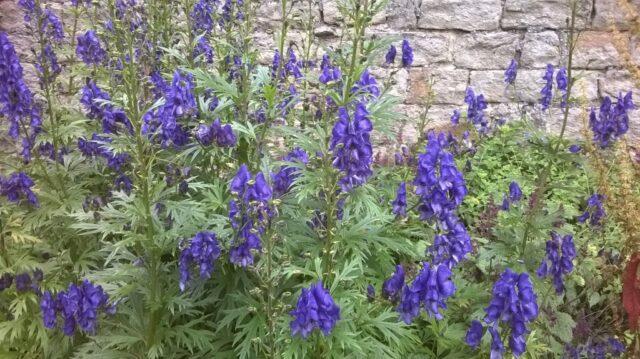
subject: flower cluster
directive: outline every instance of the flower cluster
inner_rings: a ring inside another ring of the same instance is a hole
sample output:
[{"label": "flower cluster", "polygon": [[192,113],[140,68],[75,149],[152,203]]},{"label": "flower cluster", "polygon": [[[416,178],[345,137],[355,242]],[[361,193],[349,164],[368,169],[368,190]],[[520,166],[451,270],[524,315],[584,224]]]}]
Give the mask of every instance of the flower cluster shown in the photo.
[{"label": "flower cluster", "polygon": [[438,265],[431,266],[428,262],[424,262],[422,269],[410,286],[405,285],[403,289],[400,302],[397,309],[402,319],[406,324],[410,324],[420,313],[422,307],[430,317],[434,317],[438,320],[443,319],[440,309],[446,309],[446,302],[447,298],[453,295],[456,289],[455,285],[451,279],[451,271],[446,265]]},{"label": "flower cluster", "polygon": [[160,139],[163,145],[167,145],[172,144],[178,146],[186,145],[189,139],[188,133],[182,124],[177,121],[197,115],[198,109],[193,91],[194,87],[193,78],[191,74],[183,75],[180,71],[176,70],[173,76],[172,84],[166,88],[164,95],[164,105],[155,111],[146,113],[143,118],[144,122],[143,129],[143,133],[150,134],[158,131],[160,135]]},{"label": "flower cluster", "polygon": [[502,204],[501,209],[505,211],[509,210],[511,204],[519,202],[522,198],[523,194],[520,187],[516,181],[512,181],[509,186],[509,195],[504,195]]},{"label": "flower cluster", "polygon": [[120,132],[120,127],[124,127],[129,133],[133,133],[133,127],[123,109],[115,107],[112,103],[108,103],[111,99],[108,93],[100,89],[94,81],[88,80],[86,84],[81,90],[81,97],[80,101],[87,111],[87,117],[94,119],[100,119],[102,122],[102,129],[103,133],[112,133],[116,134]]},{"label": "flower cluster", "polygon": [[290,326],[293,336],[299,335],[306,339],[315,329],[320,329],[325,336],[329,335],[340,318],[340,308],[337,306],[328,290],[324,288],[322,281],[321,281],[307,288],[303,288],[295,308],[289,314],[295,318],[290,322]]},{"label": "flower cluster", "polygon": [[505,72],[504,77],[505,75],[505,83],[508,84],[514,84],[517,74],[518,64],[516,60],[512,59],[508,67]]},{"label": "flower cluster", "polygon": [[200,124],[196,131],[195,136],[198,141],[204,146],[210,146],[214,141],[218,147],[233,147],[236,143],[237,139],[229,123],[224,126],[221,125],[220,119],[216,119],[212,124],[208,126],[205,124]]},{"label": "flower cluster", "polygon": [[193,57],[202,56],[206,63],[213,64],[214,55],[214,51],[209,42],[205,37],[200,37],[197,41],[196,45],[193,52]]},{"label": "flower cluster", "polygon": [[35,183],[28,175],[23,172],[14,172],[7,178],[0,176],[0,195],[6,197],[9,202],[18,203],[25,198],[32,206],[39,206],[39,202],[31,188]]},{"label": "flower cluster", "polygon": [[[15,276],[15,285],[17,293],[23,293],[32,290],[37,294],[41,293],[40,292],[39,284],[43,279],[43,272],[39,269],[35,269],[31,275],[27,272],[20,273]],[[14,276],[9,273],[4,273],[0,278],[0,292],[10,287],[14,281]]]},{"label": "flower cluster", "polygon": [[624,344],[614,337],[611,337],[606,340],[600,340],[584,345],[572,346],[568,344],[565,349],[565,352],[563,358],[570,359],[578,359],[582,358],[597,359],[603,359],[607,357],[607,354],[614,358],[621,357],[626,350]]},{"label": "flower cluster", "polygon": [[214,0],[199,0],[193,7],[190,16],[193,25],[193,31],[196,33],[204,33],[208,34],[212,31],[214,27],[214,23],[212,15],[214,10],[213,7],[216,1]]},{"label": "flower cluster", "polygon": [[554,231],[552,231],[550,240],[546,244],[546,257],[541,263],[537,271],[537,275],[541,278],[548,276],[552,276],[555,289],[558,294],[562,293],[564,289],[563,277],[568,274],[573,270],[573,260],[576,256],[575,246],[571,235],[566,235],[562,237]]},{"label": "flower cluster", "polygon": [[230,187],[230,191],[236,198],[230,201],[229,217],[233,228],[237,231],[234,242],[242,242],[240,243],[233,243],[230,252],[230,259],[231,263],[245,267],[254,263],[253,250],[261,250],[261,240],[260,236],[264,233],[267,223],[273,214],[269,206],[269,202],[272,197],[272,190],[267,182],[262,172],[257,173],[253,179],[251,173],[243,163],[231,182]]},{"label": "flower cluster", "polygon": [[392,276],[383,283],[382,296],[387,299],[391,301],[396,302],[400,297],[402,290],[405,285],[405,274],[404,269],[402,265],[397,265],[395,271]]},{"label": "flower cluster", "polygon": [[62,328],[65,335],[69,336],[73,336],[78,326],[84,333],[93,334],[96,332],[98,315],[101,310],[110,315],[115,314],[115,305],[109,303],[109,297],[103,290],[101,286],[97,286],[85,279],[80,285],[70,284],[67,290],[59,293],[55,296],[49,291],[45,291],[41,299],[40,305],[43,317],[44,326],[49,329],[56,328],[58,313],[64,321]]},{"label": "flower cluster", "polygon": [[0,116],[5,117],[9,122],[9,136],[15,140],[21,137],[22,149],[21,154],[25,162],[31,161],[31,151],[35,142],[35,137],[41,130],[42,122],[39,109],[36,105],[32,94],[25,82],[23,78],[23,70],[13,45],[9,40],[6,33],[0,31]]},{"label": "flower cluster", "polygon": [[426,153],[419,155],[416,176],[413,183],[416,187],[416,194],[420,196],[421,203],[418,208],[421,214],[421,219],[426,220],[441,217],[454,211],[462,202],[467,193],[466,185],[463,177],[457,167],[452,154],[446,149],[449,143],[444,133],[436,134],[431,130],[427,135]]},{"label": "flower cluster", "polygon": [[562,108],[566,107],[567,103],[568,89],[568,83],[567,72],[566,68],[562,67],[556,74],[556,80],[557,88],[561,93],[562,94],[561,101],[561,108]]},{"label": "flower cluster", "polygon": [[465,226],[456,215],[452,213],[448,213],[438,220],[438,224],[439,234],[435,235],[433,244],[427,249],[427,253],[432,255],[434,264],[442,264],[450,268],[452,268],[465,258],[467,254],[472,251],[471,239]]},{"label": "flower cluster", "polygon": [[[298,167],[287,165],[282,165],[277,173],[272,174],[273,192],[275,197],[280,197],[289,191],[295,180],[298,176]],[[297,147],[285,156],[283,160],[290,163],[296,163],[299,165],[305,165],[309,162],[308,154],[301,148]]]},{"label": "flower cluster", "polygon": [[632,93],[628,92],[624,97],[620,93],[615,104],[608,96],[603,99],[598,115],[592,107],[589,121],[589,125],[594,135],[594,142],[598,144],[601,148],[606,148],[612,145],[616,140],[627,132],[629,128],[629,119],[628,112],[636,108],[632,99]]},{"label": "flower cluster", "polygon": [[550,106],[553,95],[553,80],[554,68],[552,64],[547,64],[546,70],[544,76],[541,78],[545,81],[543,87],[540,93],[542,96],[540,100],[541,105],[543,111],[547,110]]},{"label": "flower cluster", "polygon": [[[408,68],[413,64],[414,58],[413,49],[407,39],[402,40],[401,48],[402,52],[401,61],[402,67]],[[385,56],[385,65],[392,65],[394,64],[397,52],[395,45],[391,45]]]},{"label": "flower cluster", "polygon": [[591,196],[587,201],[587,207],[582,215],[577,218],[580,223],[584,223],[588,220],[591,226],[597,226],[601,225],[601,221],[604,217],[606,215],[602,201],[604,200],[604,196],[596,193]]},{"label": "flower cluster", "polygon": [[487,130],[488,122],[483,111],[487,108],[487,104],[482,93],[476,96],[472,88],[467,88],[464,102],[468,105],[467,110],[467,119],[481,132],[486,132]]},{"label": "flower cluster", "polygon": [[355,112],[351,120],[346,108],[342,107],[339,110],[339,119],[333,127],[330,148],[333,152],[334,156],[333,166],[341,171],[344,175],[340,182],[341,188],[345,193],[356,187],[365,183],[367,179],[372,173],[370,166],[372,162],[372,156],[373,152],[370,140],[370,133],[373,128],[372,124],[368,117],[368,111],[363,103],[357,102],[355,108]]},{"label": "flower cluster", "polygon": [[399,184],[396,194],[396,197],[392,203],[393,208],[392,211],[395,214],[402,217],[406,215],[407,207],[407,199],[406,184],[404,181]]},{"label": "flower cluster", "polygon": [[355,83],[353,88],[350,90],[354,93],[361,93],[366,97],[370,96],[374,98],[380,96],[380,91],[377,85],[376,79],[370,74],[368,69],[365,69],[362,73],[359,80]]},{"label": "flower cluster", "polygon": [[123,190],[127,193],[130,193],[132,186],[131,180],[123,173],[125,166],[129,163],[130,157],[127,153],[116,153],[107,148],[105,145],[111,142],[110,138],[101,136],[95,133],[94,133],[90,140],[83,137],[78,139],[78,148],[83,155],[88,158],[101,157],[107,161],[107,166],[118,174],[114,182],[115,188]]},{"label": "flower cluster", "polygon": [[[507,268],[493,287],[493,295],[489,306],[485,309],[486,315],[484,320],[492,337],[491,348],[491,358],[502,358],[505,349],[499,332],[500,322],[504,322],[510,329],[509,347],[517,358],[526,351],[526,336],[528,332],[527,325],[537,317],[538,313],[537,297],[528,274],[524,273],[518,274]],[[477,347],[483,335],[483,327],[479,321],[473,321],[467,333],[466,342],[472,347]]]},{"label": "flower cluster", "polygon": [[47,76],[51,77],[56,75],[61,72],[61,68],[58,62],[57,57],[50,44],[46,44],[43,49],[42,53],[37,56],[37,60],[35,65],[41,84],[45,81]]},{"label": "flower cluster", "polygon": [[333,66],[330,59],[328,54],[324,54],[321,62],[320,71],[319,81],[324,84],[327,84],[331,82],[340,81],[342,74],[340,68],[337,66]]},{"label": "flower cluster", "polygon": [[89,29],[86,33],[77,37],[77,42],[76,53],[83,62],[88,65],[98,65],[104,62],[107,56],[106,52],[102,47],[99,39],[95,31]]},{"label": "flower cluster", "polygon": [[219,257],[221,252],[215,233],[205,231],[197,233],[191,240],[188,246],[182,249],[179,260],[180,280],[179,284],[181,291],[184,291],[187,283],[190,277],[190,267],[193,262],[199,267],[200,278],[210,278],[212,272],[214,268],[214,262]]}]

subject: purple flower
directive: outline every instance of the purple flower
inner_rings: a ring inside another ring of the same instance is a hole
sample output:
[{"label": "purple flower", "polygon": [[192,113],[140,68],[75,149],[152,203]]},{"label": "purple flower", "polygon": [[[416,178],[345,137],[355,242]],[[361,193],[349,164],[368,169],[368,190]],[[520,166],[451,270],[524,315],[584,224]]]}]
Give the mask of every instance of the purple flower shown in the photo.
[{"label": "purple flower", "polygon": [[106,51],[102,47],[100,43],[99,39],[95,31],[89,30],[83,35],[77,36],[77,42],[76,53],[83,62],[88,65],[98,65],[104,62],[106,58]]},{"label": "purple flower", "polygon": [[[50,81],[50,78],[60,73],[61,69],[57,57],[50,44],[46,44],[43,50],[43,53],[39,54],[36,64],[36,70],[38,71],[38,75],[41,82]],[[49,78],[44,78],[45,74],[49,76]]]},{"label": "purple flower", "polygon": [[438,265],[442,264],[452,269],[458,263],[466,258],[467,254],[472,251],[471,239],[464,224],[453,213],[449,213],[438,219],[438,227],[441,232],[435,236],[433,245],[428,248],[427,252],[433,256],[433,264]]},{"label": "purple flower", "polygon": [[541,263],[536,273],[541,278],[548,276],[552,276],[555,289],[557,294],[561,294],[564,290],[563,278],[573,270],[573,264],[572,260],[576,257],[575,247],[572,235],[566,235],[562,237],[552,230],[550,239],[546,244],[546,257]]},{"label": "purple flower", "polygon": [[508,326],[510,332],[509,345],[514,355],[518,357],[523,354],[526,349],[526,335],[528,332],[526,325],[535,319],[538,314],[537,298],[530,279],[527,273],[518,274],[507,268],[502,274],[497,282],[494,284],[492,298],[488,306],[485,310],[486,315],[484,320],[492,337],[492,357],[501,358],[504,351],[504,347],[499,331],[501,322]]},{"label": "purple flower", "polygon": [[195,136],[200,143],[205,146],[209,146],[215,141],[216,145],[220,147],[233,147],[236,142],[236,137],[230,125],[228,124],[224,126],[221,125],[220,119],[216,119],[210,126],[204,124],[200,124],[196,131]]},{"label": "purple flower", "polygon": [[403,180],[399,186],[396,193],[396,197],[392,203],[393,208],[392,212],[399,216],[406,216],[407,206],[406,188],[406,184]]},{"label": "purple flower", "polygon": [[623,97],[620,92],[616,103],[613,103],[608,96],[603,99],[599,112],[597,115],[594,109],[591,110],[589,125],[594,135],[594,141],[603,149],[608,147],[614,143],[617,139],[625,134],[629,128],[629,119],[628,112],[636,108],[632,99],[632,93],[630,91]]},{"label": "purple flower", "polygon": [[31,151],[35,142],[36,135],[41,131],[42,122],[39,109],[36,105],[32,94],[25,82],[23,78],[23,70],[18,57],[12,44],[9,40],[6,33],[0,31],[0,116],[8,120],[9,135],[12,139],[17,140],[21,137],[22,149],[21,154],[25,162],[29,162],[31,158]]},{"label": "purple flower", "polygon": [[394,45],[390,45],[390,47],[388,51],[385,56],[385,64],[387,65],[391,65],[395,62],[395,58],[397,53],[396,47]]},{"label": "purple flower", "polygon": [[23,293],[31,289],[31,284],[32,282],[31,278],[29,274],[25,272],[26,273],[21,273],[17,275],[16,274],[15,281],[16,291],[19,293]]},{"label": "purple flower", "polygon": [[[280,197],[289,191],[295,180],[299,175],[299,171],[296,166],[282,165],[277,173],[272,174],[273,187],[274,197]],[[284,157],[284,161],[297,164],[298,166],[308,164],[308,155],[302,148],[297,147]]]},{"label": "purple flower", "polygon": [[451,123],[455,125],[458,125],[459,123],[460,115],[461,115],[459,110],[455,109],[457,110],[454,110],[452,115],[451,118]]},{"label": "purple flower", "polygon": [[9,273],[5,273],[0,276],[0,292],[8,288],[12,285],[14,277]]},{"label": "purple flower", "polygon": [[402,265],[397,265],[395,271],[392,276],[383,283],[382,296],[387,299],[391,301],[396,302],[400,297],[403,288],[405,284],[405,274]]},{"label": "purple flower", "polygon": [[547,64],[546,72],[542,78],[545,82],[545,84],[540,93],[541,93],[542,97],[541,96],[540,102],[542,106],[542,110],[544,111],[548,109],[550,105],[553,95],[553,80],[554,68],[552,64]]},{"label": "purple flower", "polygon": [[375,295],[376,295],[374,286],[370,284],[367,287],[367,298],[369,302],[373,302],[375,299]]},{"label": "purple flower", "polygon": [[587,201],[587,207],[582,215],[577,219],[581,223],[585,223],[588,219],[591,226],[600,226],[602,220],[606,214],[602,201],[604,200],[604,196],[596,193],[591,196]]},{"label": "purple flower", "polygon": [[326,54],[324,54],[323,57],[320,68],[321,68],[321,72],[319,77],[319,81],[324,84],[329,84],[327,83],[340,80],[342,75],[340,70],[338,66],[332,66],[329,56]]},{"label": "purple flower", "polygon": [[205,37],[200,37],[194,49],[193,54],[194,57],[203,56],[207,63],[212,64],[214,56],[214,51],[208,41]]},{"label": "purple flower", "polygon": [[213,270],[215,260],[219,257],[221,252],[215,233],[205,231],[197,233],[191,240],[188,246],[182,249],[179,260],[180,278],[179,289],[183,292],[190,277],[190,267],[194,262],[199,268],[200,278],[206,279],[210,277]]},{"label": "purple flower", "polygon": [[47,37],[58,43],[64,39],[64,32],[62,24],[58,17],[48,8],[44,10],[44,15],[41,21],[41,32]]},{"label": "purple flower", "polygon": [[129,119],[121,108],[117,108],[107,102],[111,100],[109,94],[99,88],[93,80],[88,80],[86,84],[81,90],[81,97],[80,101],[88,112],[87,117],[94,119],[100,119],[102,122],[102,129],[104,133],[119,133],[123,126],[129,133],[133,133],[133,127]]},{"label": "purple flower", "polygon": [[503,198],[503,202],[501,208],[501,209],[505,211],[509,210],[511,204],[515,203],[521,200],[523,194],[517,182],[513,181],[512,181],[509,186],[509,194],[507,198],[506,194]]},{"label": "purple flower", "polygon": [[483,327],[480,321],[476,320],[473,320],[466,334],[465,341],[469,346],[473,348],[477,348],[480,344],[483,334]]},{"label": "purple flower", "polygon": [[407,39],[404,39],[402,43],[402,66],[405,67],[410,67],[412,64],[414,59],[413,54],[413,50],[410,45]]},{"label": "purple flower", "polygon": [[39,201],[31,189],[35,184],[33,180],[28,175],[23,172],[12,173],[8,178],[0,176],[0,195],[5,197],[9,202],[18,203],[25,198],[31,205],[38,207],[39,205]]},{"label": "purple flower", "polygon": [[488,123],[485,117],[484,111],[487,107],[487,104],[482,94],[476,96],[472,88],[468,88],[466,92],[465,98],[464,102],[468,105],[467,112],[467,119],[481,132],[486,132]]},{"label": "purple flower", "polygon": [[95,334],[97,327],[98,312],[102,311],[111,315],[115,313],[115,306],[108,303],[109,299],[108,295],[104,292],[101,286],[96,286],[87,280],[84,280],[79,286],[75,284],[70,284],[67,290],[59,293],[55,299],[49,290],[43,294],[40,305],[43,316],[43,322],[46,328],[52,329],[56,327],[57,314],[60,314],[63,319],[63,333],[68,336],[73,336],[77,327],[88,334]]},{"label": "purple flower", "polygon": [[508,67],[505,72],[505,83],[509,84],[513,84],[515,81],[517,74],[518,62],[514,59],[512,59]]},{"label": "purple flower", "polygon": [[352,189],[365,183],[367,179],[372,173],[370,166],[372,162],[372,146],[370,142],[370,133],[373,127],[364,104],[357,102],[353,119],[350,118],[346,108],[342,107],[339,110],[339,119],[333,127],[330,147],[334,155],[333,166],[342,172],[343,176],[340,182],[341,187],[344,192],[348,192]]},{"label": "purple flower", "polygon": [[431,130],[427,135],[426,153],[419,155],[416,176],[413,182],[416,188],[416,194],[420,196],[421,203],[418,208],[421,214],[421,220],[427,220],[436,217],[446,217],[446,214],[453,212],[462,202],[467,193],[465,181],[457,167],[452,154],[446,150],[448,141],[444,133],[436,134]]},{"label": "purple flower", "polygon": [[351,91],[353,93],[359,93],[357,92],[363,93],[366,97],[369,95],[375,98],[380,95],[380,91],[377,85],[376,79],[370,74],[368,69],[365,69],[362,73],[360,78],[354,85]]},{"label": "purple flower", "polygon": [[325,336],[330,334],[340,317],[340,308],[337,306],[328,290],[323,287],[322,280],[309,288],[303,288],[299,298],[295,309],[289,313],[295,318],[290,322],[291,331],[293,336],[299,335],[306,339],[315,329],[320,329]]},{"label": "purple flower", "polygon": [[402,319],[406,324],[410,324],[420,313],[421,308],[425,310],[430,317],[434,317],[440,321],[443,317],[439,309],[446,309],[446,301],[456,290],[454,283],[450,278],[452,273],[447,266],[441,265],[432,267],[428,262],[423,262],[423,268],[410,286],[405,285],[400,302],[397,309]]},{"label": "purple flower", "polygon": [[289,47],[288,51],[288,55],[289,59],[288,60],[284,67],[287,73],[295,78],[295,79],[299,79],[303,77],[301,70],[302,66],[302,62],[298,62],[293,48]]},{"label": "purple flower", "polygon": [[581,152],[582,148],[581,146],[574,144],[569,147],[569,152],[574,153],[574,154],[577,153]]},{"label": "purple flower", "polygon": [[213,11],[213,6],[217,2],[214,0],[199,0],[194,6],[190,14],[191,19],[193,26],[193,31],[196,33],[209,33],[213,30],[214,24],[212,15]]},{"label": "purple flower", "polygon": [[566,68],[562,67],[563,68],[560,68],[556,75],[556,79],[557,89],[561,91],[562,92],[561,107],[562,108],[566,107],[567,103],[567,99],[568,93],[567,94],[568,86],[567,72]]}]

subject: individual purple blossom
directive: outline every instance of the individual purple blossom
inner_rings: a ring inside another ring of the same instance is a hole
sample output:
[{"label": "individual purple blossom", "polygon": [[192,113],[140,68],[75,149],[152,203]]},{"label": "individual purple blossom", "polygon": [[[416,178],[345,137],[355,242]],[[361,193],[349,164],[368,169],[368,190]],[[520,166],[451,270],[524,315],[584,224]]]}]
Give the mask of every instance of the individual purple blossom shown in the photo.
[{"label": "individual purple blossom", "polygon": [[308,288],[303,288],[295,308],[289,314],[295,318],[290,323],[292,336],[301,335],[305,340],[315,329],[319,329],[325,336],[329,335],[340,318],[340,309],[332,297],[328,290],[324,288],[322,281],[320,281]]},{"label": "individual purple blossom", "polygon": [[213,270],[215,260],[220,256],[221,252],[215,233],[204,231],[196,234],[191,240],[188,246],[182,249],[179,260],[180,278],[180,290],[184,291],[189,280],[190,276],[191,265],[194,264],[199,268],[200,278],[205,279],[210,278]]},{"label": "individual purple blossom", "polygon": [[7,178],[0,176],[0,195],[5,197],[9,202],[18,203],[25,199],[32,205],[38,207],[40,203],[31,188],[35,185],[34,181],[29,176],[23,172],[14,172]]},{"label": "individual purple blossom", "polygon": [[376,288],[372,285],[370,283],[367,287],[367,298],[369,302],[373,302],[375,299],[376,294],[375,289]]},{"label": "individual purple blossom", "polygon": [[428,140],[425,153],[419,155],[416,176],[413,183],[416,188],[416,193],[420,198],[421,203],[418,208],[421,214],[421,220],[427,220],[436,217],[443,217],[447,214],[453,212],[462,202],[467,193],[465,181],[455,162],[452,154],[447,150],[448,142],[446,135],[442,133],[437,135],[431,130],[427,135]]},{"label": "individual purple blossom", "polygon": [[368,69],[365,69],[362,73],[359,80],[355,83],[352,89],[352,93],[360,93],[374,97],[374,98],[379,97],[380,93],[377,83],[376,79],[370,74]]},{"label": "individual purple blossom", "polygon": [[229,124],[222,126],[220,119],[216,119],[211,125],[200,124],[196,131],[195,136],[198,141],[204,146],[208,146],[215,142],[218,147],[233,147],[236,143],[237,139],[230,125]]},{"label": "individual purple blossom", "polygon": [[567,104],[568,88],[568,86],[567,71],[565,67],[561,67],[556,74],[556,79],[557,89],[562,92],[561,104],[561,108],[565,108]]},{"label": "individual purple blossom", "polygon": [[390,301],[397,302],[400,297],[402,290],[405,285],[405,273],[402,265],[397,265],[394,272],[391,277],[386,280],[383,284],[382,292],[382,296]]},{"label": "individual purple blossom", "polygon": [[370,140],[370,133],[374,127],[368,117],[368,111],[363,103],[358,102],[355,108],[355,112],[351,120],[346,108],[342,107],[338,110],[339,119],[333,127],[330,148],[334,155],[333,166],[342,172],[343,176],[340,180],[340,186],[344,192],[348,192],[352,189],[365,183],[367,179],[372,173],[370,166],[373,160],[372,156],[373,152]]},{"label": "individual purple blossom", "polygon": [[107,56],[106,52],[101,46],[99,38],[94,30],[88,30],[86,33],[77,37],[77,42],[76,53],[83,62],[88,65],[98,65],[104,62]]},{"label": "individual purple blossom", "polygon": [[504,212],[505,211],[509,210],[511,204],[515,203],[520,201],[523,195],[520,187],[516,181],[512,181],[509,186],[509,195],[503,197],[503,202],[501,208]]},{"label": "individual purple blossom", "polygon": [[457,109],[455,110],[454,110],[452,115],[451,118],[451,123],[458,126],[460,118],[461,114],[459,110]]},{"label": "individual purple blossom", "polygon": [[386,54],[385,57],[385,64],[388,65],[392,65],[395,61],[396,56],[397,52],[396,48],[394,45],[390,45],[389,49]]},{"label": "individual purple blossom", "polygon": [[564,290],[564,277],[573,270],[573,260],[576,255],[575,247],[572,235],[566,235],[562,237],[552,230],[550,240],[546,242],[546,256],[541,263],[536,273],[541,278],[548,276],[553,277],[553,283],[557,294],[561,294]]},{"label": "individual purple blossom", "polygon": [[32,280],[30,274],[25,272],[26,273],[21,273],[16,275],[15,277],[15,281],[16,291],[19,293],[23,293],[31,289]]},{"label": "individual purple blossom", "polygon": [[320,70],[321,72],[319,77],[319,81],[324,84],[328,84],[330,82],[334,82],[340,80],[342,75],[339,67],[332,65],[328,54],[324,54],[321,63]]},{"label": "individual purple blossom", "polygon": [[508,84],[512,84],[515,82],[517,74],[518,64],[516,60],[512,59],[508,67],[505,72],[505,83]]},{"label": "individual purple blossom", "polygon": [[400,314],[401,318],[406,324],[410,324],[420,313],[421,308],[425,310],[429,316],[441,321],[443,317],[439,309],[446,309],[446,300],[455,293],[456,288],[451,278],[451,271],[446,265],[432,266],[427,262],[424,262],[422,269],[412,283],[411,286],[405,285],[397,310]]},{"label": "individual purple blossom", "polygon": [[503,357],[503,353],[505,352],[505,348],[500,334],[496,328],[492,326],[488,327],[488,331],[491,335],[491,343],[490,350],[491,348],[490,357],[492,359],[499,359]]},{"label": "individual purple blossom", "polygon": [[587,201],[587,207],[581,216],[578,217],[578,222],[585,223],[588,219],[590,226],[600,226],[602,220],[606,214],[602,201],[604,200],[604,196],[596,193],[591,196]]},{"label": "individual purple blossom", "polygon": [[200,37],[198,40],[196,45],[193,51],[193,56],[195,57],[202,56],[206,63],[213,64],[214,51],[208,41],[205,37]]},{"label": "individual purple blossom", "polygon": [[547,110],[550,106],[553,95],[553,79],[554,69],[553,65],[547,64],[546,70],[544,75],[542,78],[545,82],[544,86],[540,92],[542,97],[541,97],[540,101],[543,111]]},{"label": "individual purple blossom", "polygon": [[473,320],[466,334],[465,341],[469,346],[475,349],[479,347],[483,334],[483,327],[480,321],[477,320]]},{"label": "individual purple blossom", "polygon": [[56,327],[57,315],[61,316],[63,320],[63,333],[68,336],[73,336],[78,327],[87,334],[96,334],[98,315],[101,311],[111,315],[115,313],[115,306],[109,303],[109,297],[103,290],[101,286],[97,286],[85,279],[80,285],[70,284],[66,291],[61,292],[54,298],[51,292],[47,291],[42,295],[40,305],[43,316],[43,322],[46,328],[53,329]]},{"label": "individual purple blossom", "polygon": [[487,131],[488,122],[483,111],[487,108],[487,104],[482,93],[476,96],[472,88],[467,88],[464,101],[468,105],[467,112],[467,119],[481,132]]},{"label": "individual purple blossom", "polygon": [[402,66],[405,67],[409,67],[413,64],[414,58],[413,54],[413,50],[410,45],[408,40],[404,39],[402,43]]},{"label": "individual purple blossom", "polygon": [[612,145],[617,139],[625,134],[629,128],[629,117],[628,112],[636,108],[632,99],[632,92],[628,92],[623,98],[622,93],[620,93],[616,103],[614,104],[608,96],[603,99],[598,115],[592,107],[590,115],[589,125],[594,135],[594,142],[604,149]]},{"label": "individual purple blossom", "polygon": [[285,165],[281,166],[278,172],[272,174],[273,190],[275,197],[280,197],[289,191],[295,180],[299,174],[298,166],[302,165],[303,166],[307,164],[309,159],[307,154],[303,149],[296,147],[284,157],[284,161],[297,164],[297,166]]},{"label": "individual purple blossom", "polygon": [[574,144],[569,147],[569,152],[574,153],[574,154],[578,153],[582,151],[582,147],[580,145]]},{"label": "individual purple blossom", "polygon": [[406,216],[407,206],[407,199],[406,184],[404,181],[400,183],[396,192],[396,197],[392,203],[393,208],[392,212],[398,216]]}]

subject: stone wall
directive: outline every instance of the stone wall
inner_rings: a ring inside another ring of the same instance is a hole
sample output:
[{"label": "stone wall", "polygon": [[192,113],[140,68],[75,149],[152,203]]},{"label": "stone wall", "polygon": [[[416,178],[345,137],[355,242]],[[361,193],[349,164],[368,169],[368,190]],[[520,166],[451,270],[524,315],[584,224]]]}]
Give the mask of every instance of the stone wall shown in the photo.
[{"label": "stone wall", "polygon": [[[423,110],[424,99],[429,89],[428,82],[433,81],[434,98],[430,116],[436,122],[447,122],[453,109],[462,108],[465,90],[469,85],[478,93],[483,93],[490,104],[488,111],[491,115],[508,119],[516,117],[524,111],[550,131],[557,130],[562,119],[558,111],[542,115],[537,105],[542,75],[547,62],[556,66],[566,63],[566,37],[570,11],[567,0],[390,0],[385,12],[374,19],[374,26],[368,31],[371,36],[389,36],[397,39],[408,38],[414,47],[415,61],[410,69],[395,69],[392,92],[403,99],[400,110],[415,119]],[[626,32],[625,22],[616,0],[581,0],[578,22],[581,32],[575,56],[575,66],[580,77],[576,90],[584,93],[595,107],[603,96],[616,94],[620,91],[633,90],[635,99],[640,103],[640,90],[636,88],[621,64],[619,55],[612,43],[611,24]],[[315,20],[314,34],[320,47],[339,47],[342,32],[346,31],[335,0],[315,0],[312,7]],[[281,16],[278,1],[262,0],[258,17],[256,39],[261,51],[262,62],[269,63]],[[28,54],[29,37],[22,24],[22,16],[17,6],[17,0],[0,0],[0,31],[7,31],[23,56]],[[503,72],[512,58],[516,58],[520,64],[516,85],[517,91],[505,91]],[[575,134],[580,127],[576,111],[572,111],[569,132]],[[632,131],[636,137],[640,135],[639,110],[632,117]],[[639,45],[631,38],[629,51],[640,61]],[[373,69],[373,73],[383,80],[392,70],[379,67]],[[293,29],[290,38],[295,44],[302,36],[302,29]],[[633,0],[639,7],[640,0]]]}]

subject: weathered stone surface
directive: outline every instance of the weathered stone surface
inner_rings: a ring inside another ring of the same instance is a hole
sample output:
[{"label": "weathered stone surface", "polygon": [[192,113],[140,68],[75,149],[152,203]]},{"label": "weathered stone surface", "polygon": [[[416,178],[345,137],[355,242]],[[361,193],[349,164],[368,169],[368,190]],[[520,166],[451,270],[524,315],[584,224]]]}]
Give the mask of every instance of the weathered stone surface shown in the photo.
[{"label": "weathered stone surface", "polygon": [[[604,78],[600,82],[600,96],[608,96],[617,97],[619,93],[625,93],[632,90],[633,98],[637,101],[640,97],[640,90],[631,79],[627,70],[609,70],[604,74]],[[637,110],[633,112],[638,112]]]},{"label": "weathered stone surface", "polygon": [[322,15],[322,19],[325,23],[334,25],[338,25],[343,19],[338,7],[336,0],[319,0],[320,7]]},{"label": "weathered stone surface", "polygon": [[560,58],[560,40],[558,34],[553,31],[542,31],[544,32],[528,33],[525,36],[522,48],[522,55],[520,65],[524,67],[535,68],[544,68],[549,62],[555,66],[558,65]]},{"label": "weathered stone surface", "polygon": [[[625,18],[625,13],[621,8],[617,0],[595,0],[595,15],[593,19],[592,26],[593,29],[604,30],[609,29],[611,25],[615,25],[619,29],[628,29],[628,23]],[[640,0],[630,0],[629,3],[636,7],[636,9],[640,8]]]},{"label": "weathered stone surface", "polygon": [[392,29],[402,30],[415,29],[417,25],[417,14],[419,10],[414,0],[390,0],[385,11],[386,20],[386,24]]},{"label": "weathered stone surface", "polygon": [[581,33],[577,43],[576,50],[574,54],[574,63],[576,68],[597,69],[605,69],[611,67],[620,65],[618,53],[612,42],[612,34],[605,32],[593,32],[589,31]]},{"label": "weathered stone surface", "polygon": [[460,36],[455,40],[454,49],[454,64],[458,67],[473,69],[500,69],[505,67],[514,56],[518,47],[519,35],[515,33],[505,32],[484,32],[482,33],[473,33]]},{"label": "weathered stone surface", "polygon": [[408,88],[409,74],[406,68],[394,68],[376,67],[371,69],[371,73],[376,79],[380,87],[387,83],[389,87],[389,94],[403,99],[406,97]]},{"label": "weathered stone surface", "polygon": [[[414,61],[413,66],[425,66],[442,63],[450,63],[452,59],[451,45],[453,37],[452,34],[446,33],[412,33],[405,36],[410,42],[414,50]],[[398,50],[398,56],[401,56],[401,48],[400,43],[396,43],[396,47]]]},{"label": "weathered stone surface", "polygon": [[[565,28],[569,20],[571,12],[568,1],[564,0],[506,0],[504,6],[504,11],[501,23],[503,29],[516,28],[527,28],[531,27],[557,29]],[[588,23],[588,19],[591,12],[591,4],[585,2],[580,9],[577,24],[579,27],[583,27]]]},{"label": "weathered stone surface", "polygon": [[421,16],[418,22],[418,27],[422,29],[457,29],[469,31],[482,30],[497,30],[499,27],[499,21],[502,9],[500,0],[476,0],[472,2],[465,0],[423,0],[420,8]]},{"label": "weathered stone surface", "polygon": [[406,101],[407,104],[420,104],[425,103],[428,98],[432,97],[432,103],[439,104],[462,104],[468,80],[469,72],[465,70],[448,67],[446,68],[429,68],[411,69],[409,72],[409,86]]}]

